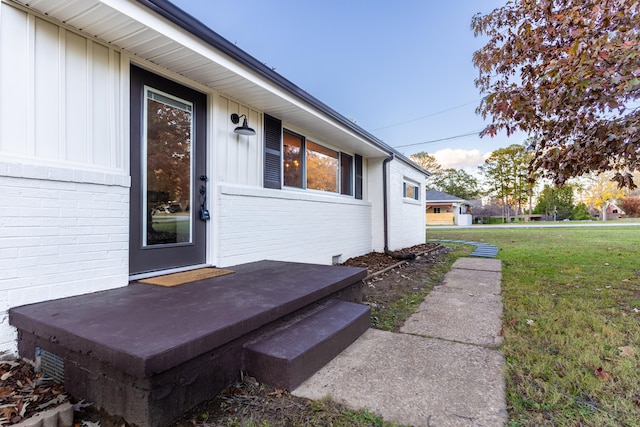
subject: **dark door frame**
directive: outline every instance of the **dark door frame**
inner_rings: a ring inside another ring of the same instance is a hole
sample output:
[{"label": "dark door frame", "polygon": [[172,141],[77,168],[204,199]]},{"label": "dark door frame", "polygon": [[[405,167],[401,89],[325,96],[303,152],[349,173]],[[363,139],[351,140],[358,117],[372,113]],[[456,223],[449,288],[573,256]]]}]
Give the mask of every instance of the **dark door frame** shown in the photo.
[{"label": "dark door frame", "polygon": [[[200,188],[201,182],[195,178],[207,175],[206,146],[206,121],[207,95],[138,67],[132,64],[130,78],[130,166],[131,172],[129,254],[129,274],[132,275],[194,265],[203,265],[206,261],[206,221],[201,220],[199,213]],[[143,218],[146,214],[146,209],[143,205],[142,183],[143,123],[144,89],[145,85],[153,88],[193,102],[194,135],[192,139],[192,154],[194,161],[193,176],[191,186],[191,198],[190,215],[193,226],[191,243],[185,244],[150,246],[143,247]]]}]

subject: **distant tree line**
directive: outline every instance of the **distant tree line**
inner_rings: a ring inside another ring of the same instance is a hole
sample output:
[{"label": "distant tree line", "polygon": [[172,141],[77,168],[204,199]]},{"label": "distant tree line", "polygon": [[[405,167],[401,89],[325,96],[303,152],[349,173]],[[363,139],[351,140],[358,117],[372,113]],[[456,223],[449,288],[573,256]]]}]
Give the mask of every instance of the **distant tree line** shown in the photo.
[{"label": "distant tree line", "polygon": [[470,201],[483,198],[485,203],[477,203],[473,213],[479,217],[501,217],[503,222],[510,222],[516,217],[528,214],[540,215],[543,219],[552,221],[575,220],[588,220],[592,218],[592,213],[597,213],[603,220],[607,219],[606,209],[612,202],[621,208],[627,216],[640,216],[640,194],[636,195],[632,189],[621,187],[616,183],[613,172],[587,174],[579,178],[568,180],[562,185],[555,184],[546,178],[530,173],[529,165],[533,154],[527,149],[531,142],[527,141],[522,144],[514,144],[494,151],[477,170],[474,174],[461,169],[443,168],[432,154],[422,152],[412,155],[411,159],[432,173],[426,182],[427,189],[434,189]]}]

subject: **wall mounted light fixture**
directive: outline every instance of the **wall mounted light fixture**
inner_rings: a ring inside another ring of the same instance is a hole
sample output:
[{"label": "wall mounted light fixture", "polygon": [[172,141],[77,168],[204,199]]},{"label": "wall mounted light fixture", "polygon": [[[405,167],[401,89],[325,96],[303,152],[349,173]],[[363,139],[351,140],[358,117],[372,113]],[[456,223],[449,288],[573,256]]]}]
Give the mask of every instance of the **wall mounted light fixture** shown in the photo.
[{"label": "wall mounted light fixture", "polygon": [[248,126],[247,118],[245,114],[240,115],[233,113],[231,116],[231,120],[233,124],[238,124],[241,117],[244,117],[243,124],[235,128],[233,132],[240,135],[246,135],[251,136],[256,135],[256,131]]}]

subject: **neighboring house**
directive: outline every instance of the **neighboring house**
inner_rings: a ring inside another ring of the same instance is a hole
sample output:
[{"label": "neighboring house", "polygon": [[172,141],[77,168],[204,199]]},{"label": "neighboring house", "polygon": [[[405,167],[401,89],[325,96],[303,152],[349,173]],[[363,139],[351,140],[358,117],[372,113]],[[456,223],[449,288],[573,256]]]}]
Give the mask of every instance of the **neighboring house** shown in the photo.
[{"label": "neighboring house", "polygon": [[428,172],[165,0],[49,0],[23,1],[0,0],[0,193],[3,201],[0,222],[0,350],[16,352],[16,331],[7,323],[7,309],[21,305],[126,286],[133,279],[208,265],[223,267],[265,259],[330,264],[373,251],[394,250],[424,242],[424,180]]},{"label": "neighboring house", "polygon": [[613,202],[609,202],[606,209],[606,218],[609,219],[621,219],[624,214],[625,216],[625,212],[614,203]]},{"label": "neighboring house", "polygon": [[603,220],[618,219],[623,218],[621,217],[627,214],[619,207],[615,203],[611,202],[608,202],[604,211],[604,217],[602,217],[603,212],[602,210],[595,207],[588,207],[589,212],[593,218],[597,218],[598,220],[601,216]]},{"label": "neighboring house", "polygon": [[470,212],[470,203],[463,199],[435,190],[427,190],[425,197],[426,221],[426,225],[472,225],[472,216]]}]

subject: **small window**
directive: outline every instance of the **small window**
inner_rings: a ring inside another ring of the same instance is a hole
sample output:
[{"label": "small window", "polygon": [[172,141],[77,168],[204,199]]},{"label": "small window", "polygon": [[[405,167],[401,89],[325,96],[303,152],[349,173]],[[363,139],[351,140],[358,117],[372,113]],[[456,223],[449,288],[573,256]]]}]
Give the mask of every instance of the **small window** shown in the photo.
[{"label": "small window", "polygon": [[435,214],[440,214],[441,212],[441,208],[439,207],[434,207],[433,210]]},{"label": "small window", "polygon": [[415,200],[419,200],[419,186],[411,183],[405,182],[403,184],[403,197],[409,199]]}]

